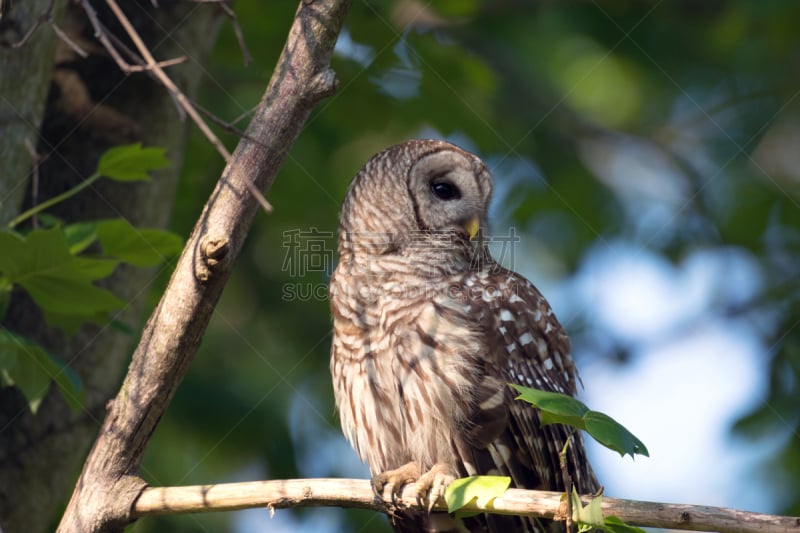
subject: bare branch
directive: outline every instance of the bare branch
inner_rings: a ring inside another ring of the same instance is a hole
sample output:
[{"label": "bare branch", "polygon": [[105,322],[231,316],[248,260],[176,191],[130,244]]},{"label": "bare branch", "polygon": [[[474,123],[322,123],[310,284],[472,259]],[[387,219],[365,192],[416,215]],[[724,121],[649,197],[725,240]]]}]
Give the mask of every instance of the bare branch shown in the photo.
[{"label": "bare branch", "polygon": [[[144,60],[135,54],[123,43],[106,28],[99,19],[95,10],[87,0],[78,0],[94,30],[95,36],[100,42],[120,69],[127,74],[152,71],[156,68],[163,68],[186,62],[186,57],[184,56],[160,62],[155,62],[154,66],[145,64]],[[117,48],[121,49],[124,54],[128,56],[129,60],[133,61],[137,64],[130,64],[123,58],[120,52]],[[86,52],[79,50],[79,55],[86,56]],[[76,49],[69,41],[66,42],[71,48]]]},{"label": "bare branch", "polygon": [[[375,495],[369,481],[352,479],[298,479],[178,487],[146,488],[135,504],[133,515],[137,517],[152,515],[228,511],[248,508],[265,507],[271,510],[285,508],[311,506],[329,506],[370,509],[387,513],[398,507],[426,509],[417,503],[413,484],[404,487],[400,498],[393,501],[388,492],[383,499]],[[717,507],[648,502],[603,497],[602,506],[604,516],[616,516],[628,524],[637,526],[700,531],[717,531],[727,533],[800,533],[800,518],[761,514]],[[505,494],[482,506],[474,500],[463,510],[548,518],[565,515],[563,493],[557,492],[509,489]],[[441,498],[433,508],[446,512],[446,503]]]},{"label": "bare branch", "polygon": [[82,58],[88,57],[88,53],[84,50],[74,41],[56,24],[51,20],[49,22],[53,30],[60,39],[71,49],[79,56]]},{"label": "bare branch", "polygon": [[[155,59],[115,0],[106,0],[107,4],[120,22],[128,35],[134,43],[137,49],[144,58],[147,67],[173,96],[206,137],[229,164],[231,156],[226,147],[205,122],[189,100],[180,90],[174,82],[169,78]],[[259,189],[248,181],[245,186],[266,212],[271,212],[272,208]]]},{"label": "bare branch", "polygon": [[26,44],[26,43],[41,25],[52,20],[52,13],[54,6],[55,0],[51,0],[47,7],[41,15],[39,15],[34,23],[31,27],[20,40],[12,44],[11,43],[11,48],[19,48]]},{"label": "bare branch", "polygon": [[[249,187],[265,191],[272,184],[282,163],[316,103],[335,91],[335,78],[329,62],[351,0],[302,0],[300,4],[280,59],[259,107],[196,224],[161,300],[148,321],[117,397],[111,402],[98,438],[90,453],[58,529],[62,533],[117,531],[133,520],[133,504],[147,486],[137,473],[142,454],[192,360],[259,206],[257,200],[247,193]],[[139,49],[150,68],[167,83],[172,84],[147,51]]]},{"label": "bare branch", "polygon": [[237,17],[234,11],[224,2],[219,2],[220,7],[229,18],[239,45],[244,61],[245,66],[252,64],[252,57],[247,46]]},{"label": "bare branch", "polygon": [[86,14],[95,32],[95,36],[100,42],[115,62],[123,72],[129,73],[133,71],[131,66],[124,60],[116,49],[109,40],[108,33],[103,26],[98,17],[96,12],[88,0],[77,0]]},{"label": "bare branch", "polygon": [[196,3],[217,4],[220,8],[230,20],[243,57],[245,66],[252,64],[252,57],[247,46],[236,14],[229,4],[233,4],[233,0],[187,0]]}]

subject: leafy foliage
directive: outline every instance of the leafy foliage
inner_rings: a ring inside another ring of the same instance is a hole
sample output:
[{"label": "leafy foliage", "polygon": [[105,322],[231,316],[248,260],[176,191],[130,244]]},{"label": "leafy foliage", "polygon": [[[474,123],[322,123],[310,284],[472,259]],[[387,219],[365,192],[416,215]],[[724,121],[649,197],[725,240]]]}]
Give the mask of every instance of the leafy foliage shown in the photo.
[{"label": "leafy foliage", "polygon": [[602,500],[602,496],[594,497],[584,506],[578,493],[573,486],[572,492],[569,495],[572,511],[572,519],[577,522],[581,533],[595,529],[604,529],[605,520],[601,508]]},{"label": "leafy foliage", "polygon": [[0,232],[0,245],[7,253],[0,258],[0,267],[6,286],[16,284],[24,288],[44,311],[59,314],[73,314],[89,316],[110,311],[121,306],[123,302],[104,289],[94,286],[91,282],[110,274],[108,261],[84,258],[80,260],[70,253],[64,232],[57,228],[45,230],[33,230],[25,238],[9,232]]},{"label": "leafy foliage", "polygon": [[629,525],[616,516],[613,515],[605,516],[602,510],[602,495],[591,497],[588,503],[584,506],[580,496],[573,487],[570,497],[572,510],[572,519],[578,526],[578,531],[582,533],[595,530],[605,531],[608,533],[644,533],[644,529]]},{"label": "leafy foliage", "polygon": [[78,376],[67,366],[36,344],[23,337],[12,333],[4,329],[0,329],[0,386],[16,386],[21,390],[27,399],[32,412],[36,413],[42,399],[49,389],[50,380],[54,381],[70,407],[77,411],[82,405],[84,391]]},{"label": "leafy foliage", "polygon": [[95,226],[97,238],[106,254],[126,263],[139,267],[154,266],[166,258],[179,253],[182,247],[182,239],[174,233],[161,230],[136,228],[123,219],[110,219],[97,222]]},{"label": "leafy foliage", "polygon": [[[480,512],[463,511],[462,508],[474,501],[480,506],[484,507],[489,505],[494,499],[502,496],[508,489],[511,479],[505,476],[471,476],[453,481],[447,488],[444,496],[448,506],[448,511],[462,517],[474,516]],[[614,515],[604,516],[602,509],[602,495],[592,497],[585,506],[574,487],[569,495],[572,512],[572,521],[578,524],[578,531],[583,532],[595,530],[601,530],[610,533],[644,533],[641,528],[629,525]]]},{"label": "leafy foliage", "polygon": [[471,477],[461,478],[454,481],[447,486],[444,497],[447,503],[449,512],[455,512],[474,500],[480,505],[487,505],[495,498],[503,495],[510,485],[511,479],[506,476],[469,476]]},{"label": "leafy foliage", "polygon": [[602,445],[623,455],[628,454],[633,458],[636,454],[649,456],[646,446],[628,430],[607,415],[590,409],[580,401],[568,395],[525,387],[515,384],[509,384],[521,394],[516,398],[526,401],[539,409],[542,424],[564,424],[579,430],[584,430]]},{"label": "leafy foliage", "polygon": [[[21,233],[10,230],[0,230],[0,247],[4,252],[0,257],[0,319],[6,313],[14,286],[26,291],[40,308],[47,322],[70,334],[87,322],[103,324],[109,321],[111,312],[122,307],[124,302],[109,291],[94,284],[110,276],[119,264],[126,263],[139,267],[152,266],[179,252],[182,246],[180,237],[167,231],[135,228],[123,219],[112,219],[63,225],[56,217],[42,215],[40,222],[47,227]],[[22,336],[3,329],[0,333],[0,384],[17,386],[24,394],[34,414],[53,380],[70,406],[76,408],[81,405],[83,394],[79,378],[71,369],[41,347]],[[133,181],[149,179],[149,172],[168,164],[162,148],[142,148],[140,144],[111,148],[100,159],[97,172],[72,189],[27,211],[9,223],[10,228],[75,194],[103,175],[118,181]],[[91,253],[96,243],[99,249]]]},{"label": "leafy foliage", "polygon": [[97,175],[108,177],[116,181],[141,181],[150,179],[150,171],[168,166],[170,162],[166,159],[164,148],[152,147],[143,148],[139,142],[134,144],[119,146],[111,148],[102,155],[98,163]]}]

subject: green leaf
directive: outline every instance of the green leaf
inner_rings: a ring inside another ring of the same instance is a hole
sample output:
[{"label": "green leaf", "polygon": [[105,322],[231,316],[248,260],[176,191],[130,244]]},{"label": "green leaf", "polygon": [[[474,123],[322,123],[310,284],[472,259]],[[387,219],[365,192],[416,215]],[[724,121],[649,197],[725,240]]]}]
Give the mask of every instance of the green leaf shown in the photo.
[{"label": "green leaf", "polygon": [[63,230],[66,238],[70,253],[76,255],[83,251],[93,243],[97,238],[95,228],[95,224],[91,222],[82,222],[80,223],[72,224],[64,227]]},{"label": "green leaf", "polygon": [[585,429],[583,418],[589,411],[588,407],[578,400],[568,395],[534,389],[514,384],[509,384],[521,393],[517,398],[528,402],[540,409],[542,424],[547,425],[557,423],[565,424],[580,429]]},{"label": "green leaf", "polygon": [[605,518],[604,524],[602,529],[610,533],[645,533],[645,531],[641,528],[629,525],[616,516],[612,515]]},{"label": "green leaf", "polygon": [[583,506],[581,499],[574,486],[570,495],[572,507],[572,519],[579,524],[579,531],[586,531],[603,527],[604,523],[604,518],[601,507],[602,500],[602,496],[597,496],[591,499],[587,505]]},{"label": "green leaf", "polygon": [[56,216],[48,213],[39,213],[37,218],[38,218],[39,227],[43,229],[49,229],[55,227],[61,227],[63,224],[63,220]]},{"label": "green leaf", "polygon": [[39,371],[33,361],[43,358],[33,350],[27,350],[28,359],[18,357],[16,350],[13,354],[0,342],[0,379],[4,386],[16,386],[23,394],[32,413],[36,414],[37,410],[49,388],[50,381],[44,372]]},{"label": "green leaf", "polygon": [[65,270],[55,275],[48,273],[43,273],[20,280],[19,284],[27,290],[36,303],[44,309],[60,314],[88,315],[108,311],[122,307],[125,303],[107,290],[96,287],[90,283],[90,279],[77,269],[65,266]]},{"label": "green leaf", "polygon": [[454,512],[468,504],[474,499],[481,506],[488,505],[495,498],[503,495],[510,485],[511,478],[506,476],[472,476],[455,480],[447,486],[444,497],[447,503],[449,512]]},{"label": "green leaf", "polygon": [[602,445],[617,452],[622,456],[629,453],[633,458],[636,454],[649,456],[649,452],[643,443],[624,427],[607,415],[599,412],[589,410],[587,406],[578,400],[568,395],[534,389],[514,384],[509,384],[521,394],[517,398],[528,402],[540,410],[540,417],[543,425],[558,423],[567,425],[580,430],[584,430]]},{"label": "green leaf", "polygon": [[126,262],[140,267],[151,266],[162,262],[167,257],[176,255],[182,250],[183,242],[179,236],[171,232],[153,229],[145,229],[135,228],[123,219],[110,219],[96,222],[97,234],[105,253]]},{"label": "green leaf", "polygon": [[165,149],[158,147],[151,147],[143,148],[140,143],[114,147],[106,151],[101,157],[98,163],[97,174],[119,181],[141,181],[150,179],[149,171],[168,166],[169,162],[165,156]]},{"label": "green leaf", "polygon": [[84,406],[85,393],[80,379],[76,373],[70,367],[63,363],[57,358],[48,352],[43,351],[46,358],[41,361],[44,372],[53,380],[64,398],[68,406],[74,411],[78,411]]},{"label": "green leaf", "polygon": [[3,385],[13,385],[20,389],[28,402],[31,411],[35,414],[42,400],[49,389],[50,382],[54,381],[71,409],[76,410],[82,408],[84,392],[80,380],[74,371],[39,346],[23,336],[13,334],[7,330],[0,330],[0,380]]},{"label": "green leaf", "polygon": [[60,229],[55,228],[48,230],[34,230],[24,238],[10,232],[0,231],[0,247],[4,252],[0,257],[0,271],[10,282],[20,285],[29,293],[36,303],[46,311],[70,315],[90,315],[115,309],[120,307],[125,303],[110,292],[92,285],[92,272],[86,273],[80,268],[87,263],[78,261],[69,252],[65,235]]},{"label": "green leaf", "polygon": [[89,279],[94,280],[102,279],[111,275],[119,263],[119,261],[112,259],[101,259],[82,257],[76,257],[74,260],[74,265],[82,271]]},{"label": "green leaf", "polygon": [[633,457],[635,453],[644,456],[649,456],[649,452],[644,444],[623,426],[607,415],[599,412],[591,411],[584,418],[587,432],[591,435],[599,442],[608,448],[618,452],[623,457],[627,453]]}]

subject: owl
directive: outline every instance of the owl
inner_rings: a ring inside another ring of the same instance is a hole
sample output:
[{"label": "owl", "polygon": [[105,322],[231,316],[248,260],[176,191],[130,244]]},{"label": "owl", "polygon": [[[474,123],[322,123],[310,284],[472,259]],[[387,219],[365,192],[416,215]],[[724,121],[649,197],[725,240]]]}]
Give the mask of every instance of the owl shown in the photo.
[{"label": "owl", "polygon": [[[453,479],[474,475],[509,475],[515,488],[566,490],[559,454],[568,438],[567,472],[579,493],[593,493],[598,487],[579,437],[562,425],[541,426],[535,408],[515,399],[514,384],[574,395],[578,380],[567,336],[544,297],[526,278],[495,263],[486,244],[487,210],[492,193],[492,176],[478,157],[444,141],[413,140],[386,149],[370,159],[354,177],[344,200],[339,219],[338,262],[329,287],[333,324],[331,367],[336,404],[345,436],[371,471],[376,492],[397,495],[405,484],[416,482],[418,499],[431,506]],[[396,531],[559,531],[563,524],[522,517],[487,515],[458,519],[446,513],[405,509],[393,513],[392,522]]]}]

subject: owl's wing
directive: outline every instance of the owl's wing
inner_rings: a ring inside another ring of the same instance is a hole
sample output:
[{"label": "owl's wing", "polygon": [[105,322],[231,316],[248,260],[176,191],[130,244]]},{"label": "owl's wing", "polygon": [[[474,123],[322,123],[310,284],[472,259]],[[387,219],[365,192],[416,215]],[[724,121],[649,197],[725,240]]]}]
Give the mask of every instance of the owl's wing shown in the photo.
[{"label": "owl's wing", "polygon": [[[577,373],[571,357],[569,339],[546,300],[530,282],[516,273],[495,266],[490,270],[472,275],[471,311],[480,323],[486,340],[481,372],[484,378],[476,385],[466,442],[456,443],[461,456],[483,474],[491,472],[511,476],[514,486],[528,489],[565,490],[558,454],[572,433],[571,428],[558,424],[544,426],[540,424],[538,411],[527,403],[515,399],[518,393],[507,384],[512,383],[543,390],[575,395],[577,390]],[[597,491],[597,483],[588,463],[580,434],[576,433],[568,449],[567,462],[570,476],[580,493]]]}]

